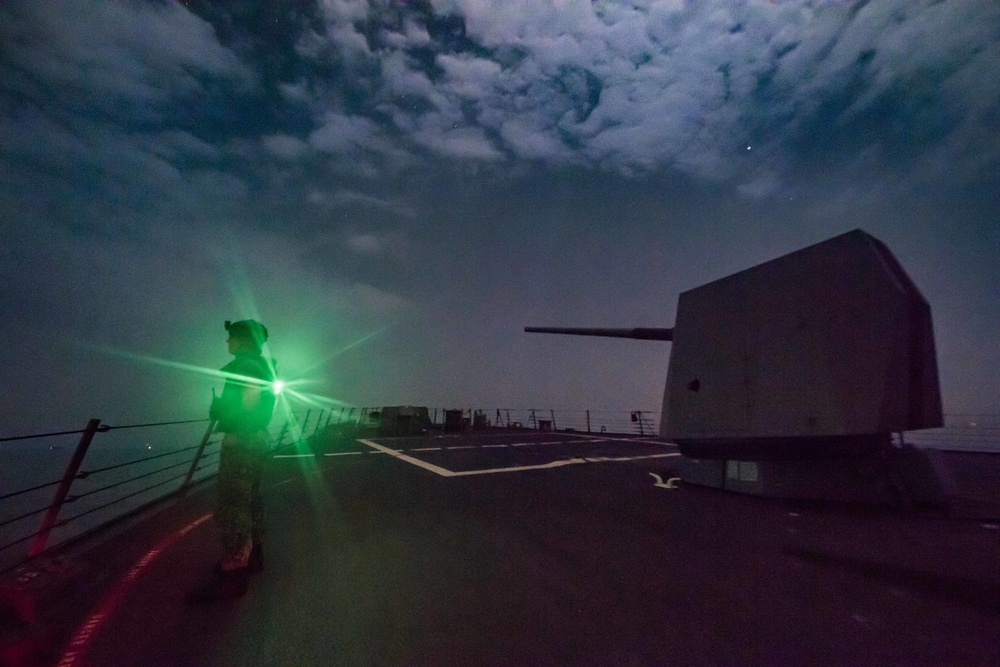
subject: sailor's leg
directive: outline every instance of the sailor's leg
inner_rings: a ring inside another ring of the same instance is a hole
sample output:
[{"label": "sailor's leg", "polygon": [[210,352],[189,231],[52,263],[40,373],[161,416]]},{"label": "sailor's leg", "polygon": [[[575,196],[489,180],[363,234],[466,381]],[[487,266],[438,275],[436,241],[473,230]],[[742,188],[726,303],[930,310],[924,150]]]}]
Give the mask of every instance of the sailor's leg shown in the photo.
[{"label": "sailor's leg", "polygon": [[216,514],[216,521],[221,534],[223,550],[222,570],[229,570],[248,566],[252,545],[251,535],[252,531],[251,504],[254,463],[254,452],[251,447],[247,447],[243,437],[235,434],[227,434],[222,442],[218,480],[218,508]]},{"label": "sailor's leg", "polygon": [[265,466],[270,457],[267,450],[267,434],[265,432],[255,437],[255,453],[253,457],[251,473],[252,478],[251,487],[250,509],[251,521],[251,536],[253,544],[259,545],[263,542],[264,522],[263,481]]}]

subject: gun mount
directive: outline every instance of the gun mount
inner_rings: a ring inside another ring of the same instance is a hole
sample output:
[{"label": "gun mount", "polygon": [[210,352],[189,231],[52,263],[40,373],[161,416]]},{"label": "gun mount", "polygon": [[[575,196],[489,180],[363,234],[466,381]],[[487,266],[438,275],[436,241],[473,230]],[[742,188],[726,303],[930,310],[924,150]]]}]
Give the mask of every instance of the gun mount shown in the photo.
[{"label": "gun mount", "polygon": [[531,333],[545,333],[590,336],[624,338],[642,340],[673,341],[673,328],[577,328],[551,327],[525,327],[524,331]]},{"label": "gun mount", "polygon": [[525,331],[668,341],[674,344],[667,372],[659,435],[677,443],[685,456],[700,459],[766,460],[823,458],[872,452],[889,444],[892,433],[943,425],[930,307],[885,244],[859,229],[681,293],[673,329],[586,329],[526,327]]}]

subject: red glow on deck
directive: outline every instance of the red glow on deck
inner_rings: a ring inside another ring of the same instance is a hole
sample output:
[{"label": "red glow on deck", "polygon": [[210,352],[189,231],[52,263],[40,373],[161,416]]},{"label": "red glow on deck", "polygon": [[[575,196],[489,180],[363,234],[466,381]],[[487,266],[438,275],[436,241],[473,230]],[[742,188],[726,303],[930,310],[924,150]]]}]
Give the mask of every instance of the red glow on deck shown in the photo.
[{"label": "red glow on deck", "polygon": [[61,660],[57,663],[58,667],[70,667],[77,664],[82,657],[105,620],[113,614],[141,573],[164,551],[168,549],[178,540],[195,528],[210,519],[212,514],[208,513],[166,537],[139,559],[111,590],[73,636]]}]

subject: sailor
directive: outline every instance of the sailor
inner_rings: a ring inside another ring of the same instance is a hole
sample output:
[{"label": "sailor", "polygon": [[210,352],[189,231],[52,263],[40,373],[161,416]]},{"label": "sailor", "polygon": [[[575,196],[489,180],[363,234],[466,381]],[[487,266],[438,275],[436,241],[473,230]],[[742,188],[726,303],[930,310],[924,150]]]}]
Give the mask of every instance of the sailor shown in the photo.
[{"label": "sailor", "polygon": [[262,346],[269,336],[266,327],[254,320],[243,320],[235,322],[226,321],[228,351],[236,358],[221,369],[227,378],[221,396],[213,398],[209,416],[216,421],[216,431],[225,434],[222,441],[217,481],[218,503],[215,519],[221,536],[224,557],[216,566],[215,576],[207,585],[189,594],[187,601],[194,604],[241,597],[247,592],[249,575],[263,570],[262,538],[263,506],[261,479],[267,454],[269,437],[267,430],[275,405],[273,386],[275,375],[275,362],[262,357]]}]

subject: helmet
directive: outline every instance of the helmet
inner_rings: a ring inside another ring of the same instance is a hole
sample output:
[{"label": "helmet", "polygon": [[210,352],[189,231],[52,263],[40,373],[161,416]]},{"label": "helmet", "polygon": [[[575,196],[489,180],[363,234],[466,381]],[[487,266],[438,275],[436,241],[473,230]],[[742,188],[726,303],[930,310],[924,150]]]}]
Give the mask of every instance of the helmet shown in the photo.
[{"label": "helmet", "polygon": [[268,332],[266,327],[262,324],[252,319],[233,322],[231,321],[225,321],[225,328],[231,337],[242,339],[252,343],[257,347],[261,347],[268,338]]}]

